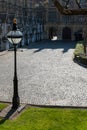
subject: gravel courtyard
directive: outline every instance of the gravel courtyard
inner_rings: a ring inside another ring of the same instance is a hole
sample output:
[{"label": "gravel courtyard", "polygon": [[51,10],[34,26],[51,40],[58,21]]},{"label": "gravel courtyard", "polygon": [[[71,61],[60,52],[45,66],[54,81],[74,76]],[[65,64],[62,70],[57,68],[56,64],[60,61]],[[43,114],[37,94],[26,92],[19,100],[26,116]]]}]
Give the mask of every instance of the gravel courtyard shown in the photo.
[{"label": "gravel courtyard", "polygon": [[[51,105],[72,106],[87,106],[87,68],[81,66],[73,62],[73,52],[75,47],[75,43],[73,42],[54,41],[42,41],[44,42],[35,43],[31,43],[28,48],[18,49],[17,54],[17,59],[18,77],[18,81],[19,87],[18,85],[19,91],[20,101],[23,103],[47,105]],[[0,101],[12,101],[13,91],[13,79],[14,71],[13,73],[14,67],[14,55],[13,51],[9,51],[4,54],[5,55],[0,55]]]}]

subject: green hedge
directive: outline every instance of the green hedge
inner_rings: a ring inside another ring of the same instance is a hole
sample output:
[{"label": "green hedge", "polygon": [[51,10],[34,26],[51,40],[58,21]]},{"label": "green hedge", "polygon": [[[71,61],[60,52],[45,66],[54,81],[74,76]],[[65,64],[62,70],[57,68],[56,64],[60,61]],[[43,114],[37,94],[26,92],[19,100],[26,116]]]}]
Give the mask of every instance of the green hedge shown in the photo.
[{"label": "green hedge", "polygon": [[87,57],[84,52],[84,46],[82,40],[80,43],[79,41],[76,45],[76,47],[74,53],[74,59],[78,62],[83,63],[81,64],[87,65]]}]

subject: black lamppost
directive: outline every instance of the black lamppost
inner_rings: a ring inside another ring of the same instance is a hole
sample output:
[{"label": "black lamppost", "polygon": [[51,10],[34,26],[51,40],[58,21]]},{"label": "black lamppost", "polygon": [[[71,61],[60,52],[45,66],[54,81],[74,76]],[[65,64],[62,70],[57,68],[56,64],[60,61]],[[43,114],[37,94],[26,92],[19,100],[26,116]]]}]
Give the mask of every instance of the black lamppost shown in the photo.
[{"label": "black lamppost", "polygon": [[14,74],[13,85],[14,89],[13,94],[12,107],[13,109],[17,109],[19,107],[20,103],[20,99],[18,95],[18,83],[17,72],[17,68],[16,55],[16,50],[17,44],[21,42],[23,36],[22,32],[19,31],[16,26],[17,22],[17,21],[15,18],[13,21],[13,26],[12,31],[11,31],[7,34],[7,38],[12,45],[13,43],[14,49]]}]

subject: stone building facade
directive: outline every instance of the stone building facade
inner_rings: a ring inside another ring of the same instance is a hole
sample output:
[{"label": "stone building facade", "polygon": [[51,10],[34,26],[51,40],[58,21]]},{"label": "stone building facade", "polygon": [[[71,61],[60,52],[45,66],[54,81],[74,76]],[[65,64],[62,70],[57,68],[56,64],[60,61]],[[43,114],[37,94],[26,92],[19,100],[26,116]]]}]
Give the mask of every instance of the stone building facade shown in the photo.
[{"label": "stone building facade", "polygon": [[[47,29],[47,37],[50,38],[51,38],[56,35],[58,39],[71,40],[75,40],[75,36],[76,32],[80,32],[84,29],[82,28],[87,28],[87,16],[85,15],[86,16],[80,15],[73,16],[71,15],[72,16],[61,15],[55,7],[52,1],[53,0],[48,0],[46,18],[47,18],[45,28],[46,31]],[[78,8],[77,4],[76,4],[75,0],[70,0],[69,7],[70,8]],[[84,5],[86,9],[87,8],[86,4],[83,4],[87,1],[83,0],[81,2],[82,9],[83,7],[84,9]],[[65,4],[63,0],[60,0],[60,2],[64,7],[65,5],[63,4]]]},{"label": "stone building facade", "polygon": [[1,0],[0,3],[0,50],[5,50],[10,48],[11,47],[12,47],[6,39],[6,37],[5,39],[7,33],[12,29],[12,22],[15,17],[17,18],[17,25],[19,29],[23,32],[23,39],[19,46],[21,46],[25,44],[27,45],[32,42],[38,41],[44,38],[44,21],[43,17],[44,13],[43,15],[44,8],[39,4],[41,3],[37,4],[38,1],[34,0]]},{"label": "stone building facade", "polygon": [[[0,3],[0,50],[5,50],[10,48],[11,46],[7,40],[5,38],[6,34],[11,30],[12,26],[12,22],[14,17],[18,18],[17,19],[17,23],[18,27],[23,33],[23,39],[19,46],[25,45],[25,44],[27,45],[33,42],[45,39],[51,39],[54,37],[52,36],[57,36],[57,39],[62,40],[60,39],[69,40],[74,40],[75,38],[75,33],[78,31],[82,31],[84,27],[85,29],[87,26],[87,16],[81,16],[83,15],[75,16],[69,16],[61,15],[56,8],[53,3],[52,0],[1,0]],[[72,7],[71,5],[73,5],[73,8],[78,8],[75,2],[75,0],[70,0],[69,6]],[[86,4],[84,5],[85,0],[82,0],[82,9],[85,5],[86,7]],[[65,2],[64,4],[63,0],[59,0],[64,7]]]}]

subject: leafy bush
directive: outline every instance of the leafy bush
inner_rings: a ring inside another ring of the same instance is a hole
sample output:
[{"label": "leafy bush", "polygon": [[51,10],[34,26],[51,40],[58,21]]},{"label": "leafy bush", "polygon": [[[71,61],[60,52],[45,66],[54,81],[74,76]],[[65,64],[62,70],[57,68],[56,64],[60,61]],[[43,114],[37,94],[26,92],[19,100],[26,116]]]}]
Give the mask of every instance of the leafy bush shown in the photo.
[{"label": "leafy bush", "polygon": [[82,42],[78,42],[80,43],[77,43],[74,54],[78,56],[82,54],[84,55],[84,47]]},{"label": "leafy bush", "polygon": [[87,56],[85,54],[84,49],[84,45],[82,41],[78,43],[77,43],[74,53],[74,59],[83,64],[87,65]]}]

